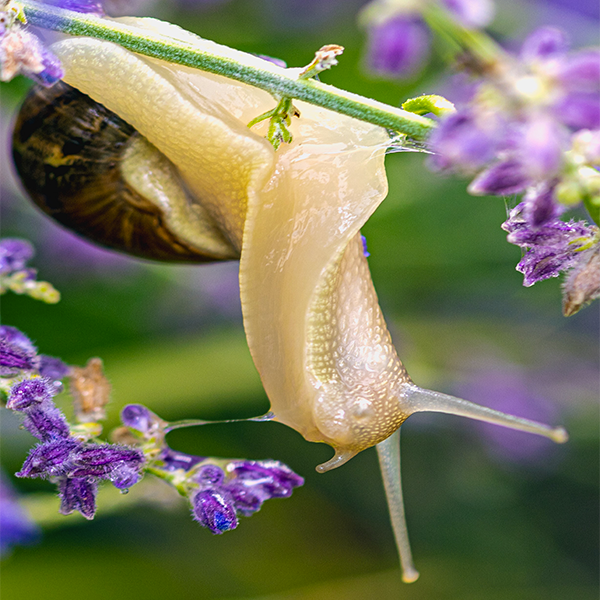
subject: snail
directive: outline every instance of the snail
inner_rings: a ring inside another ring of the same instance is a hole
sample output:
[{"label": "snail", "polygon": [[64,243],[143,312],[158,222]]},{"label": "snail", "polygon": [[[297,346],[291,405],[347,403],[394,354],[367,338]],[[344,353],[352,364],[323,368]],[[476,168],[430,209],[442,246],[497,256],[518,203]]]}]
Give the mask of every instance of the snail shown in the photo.
[{"label": "snail", "polygon": [[[430,411],[460,415],[546,436],[557,442],[566,442],[566,431],[511,416],[444,394],[423,389],[412,382],[397,354],[378,303],[359,231],[387,194],[384,158],[391,139],[382,128],[298,101],[301,117],[292,124],[293,142],[276,150],[247,123],[274,106],[269,93],[223,77],[137,55],[112,43],[86,38],[71,38],[51,47],[63,64],[66,85],[34,93],[25,103],[15,126],[13,149],[18,172],[33,200],[55,219],[104,245],[147,258],[195,262],[239,259],[242,309],[249,348],[271,404],[272,418],[293,428],[310,441],[330,444],[336,454],[316,469],[322,472],[338,467],[366,448],[377,447],[405,581],[416,580],[404,519],[399,470],[399,427],[412,413]],[[132,26],[159,32],[201,47],[213,44],[166,23],[150,19],[124,19]],[[255,56],[243,59],[263,69],[281,69]]]}]

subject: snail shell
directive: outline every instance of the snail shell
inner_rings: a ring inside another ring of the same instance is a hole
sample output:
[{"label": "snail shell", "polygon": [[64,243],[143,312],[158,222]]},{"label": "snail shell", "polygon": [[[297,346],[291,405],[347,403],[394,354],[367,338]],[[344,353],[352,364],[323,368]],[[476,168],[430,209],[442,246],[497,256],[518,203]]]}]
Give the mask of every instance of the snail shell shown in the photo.
[{"label": "snail shell", "polygon": [[174,165],[120,117],[78,90],[60,81],[51,88],[35,86],[25,100],[15,124],[13,139],[13,158],[18,173],[30,197],[47,214],[66,227],[99,244],[140,257],[163,261],[202,262],[239,258],[239,254],[221,234],[200,204],[187,191]]}]

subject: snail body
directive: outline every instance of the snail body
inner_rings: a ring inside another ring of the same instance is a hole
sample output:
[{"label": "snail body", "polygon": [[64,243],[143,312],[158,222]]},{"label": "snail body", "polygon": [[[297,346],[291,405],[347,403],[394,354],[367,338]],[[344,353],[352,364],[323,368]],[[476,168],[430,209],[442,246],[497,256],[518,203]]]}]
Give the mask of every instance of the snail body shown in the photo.
[{"label": "snail body", "polygon": [[[388,193],[383,159],[390,140],[384,129],[298,101],[301,117],[292,124],[293,142],[275,152],[269,142],[245,124],[273,107],[273,98],[259,89],[218,76],[136,55],[112,43],[78,37],[55,44],[52,49],[64,65],[65,81],[125,123],[126,139],[115,151],[124,167],[107,169],[111,176],[119,170],[127,185],[144,199],[177,215],[172,219],[157,211],[154,221],[144,220],[164,241],[167,229],[180,245],[199,253],[198,262],[239,257],[242,309],[249,348],[271,404],[274,419],[295,429],[310,441],[330,443],[336,453],[332,459],[318,468],[321,472],[339,466],[367,447],[377,445],[406,582],[416,579],[406,533],[399,478],[398,428],[414,412],[434,411],[458,414],[544,435],[560,442],[566,439],[565,431],[507,415],[414,385],[397,354],[381,312],[362,246],[360,229]],[[31,116],[20,117],[14,136],[16,164],[24,180],[41,171],[47,159],[35,154],[25,169],[32,147],[45,145],[23,131],[33,129]],[[26,182],[25,186],[44,210],[70,226],[80,225],[75,217],[62,218],[72,194],[55,197]],[[126,19],[129,25],[157,31],[202,47],[213,44],[152,19]],[[159,259],[170,260],[158,242],[131,244],[134,234],[127,234],[124,241],[104,241],[113,247],[149,258],[157,248]],[[98,197],[82,191],[83,233],[89,235],[88,217],[111,210],[85,208],[86,198]],[[62,164],[65,154],[52,150],[44,155]],[[174,260],[197,260],[177,249]],[[265,62],[265,70],[280,68]],[[161,196],[155,188],[170,190]],[[201,226],[187,216],[196,215]],[[53,139],[55,133],[39,134]],[[147,184],[153,178],[163,183]]]}]

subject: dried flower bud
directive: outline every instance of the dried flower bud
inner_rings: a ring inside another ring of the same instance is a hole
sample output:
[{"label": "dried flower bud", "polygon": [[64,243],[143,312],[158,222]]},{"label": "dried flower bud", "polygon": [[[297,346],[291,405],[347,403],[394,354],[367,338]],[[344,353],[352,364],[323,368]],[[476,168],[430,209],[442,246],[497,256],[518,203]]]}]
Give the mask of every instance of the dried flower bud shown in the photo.
[{"label": "dried flower bud", "polygon": [[563,312],[564,316],[571,316],[575,314],[584,306],[600,296],[600,244],[596,244],[596,246],[582,253],[579,261],[566,278],[563,285]]},{"label": "dried flower bud", "polygon": [[110,391],[110,385],[104,374],[102,361],[98,358],[91,358],[85,367],[72,367],[69,379],[69,389],[72,396],[75,410],[75,415],[78,422],[95,422],[107,418],[104,408],[109,401]]}]

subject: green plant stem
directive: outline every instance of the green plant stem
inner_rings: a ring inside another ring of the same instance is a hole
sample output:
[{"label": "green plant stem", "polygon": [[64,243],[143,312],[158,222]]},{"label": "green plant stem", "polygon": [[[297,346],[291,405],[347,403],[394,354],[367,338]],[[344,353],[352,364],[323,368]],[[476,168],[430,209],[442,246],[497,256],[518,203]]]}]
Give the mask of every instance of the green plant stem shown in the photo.
[{"label": "green plant stem", "polygon": [[263,89],[277,98],[286,97],[303,101],[404,134],[418,140],[426,139],[435,126],[433,120],[334,87],[311,79],[298,79],[296,69],[289,70],[257,67],[255,57],[207,42],[202,45],[210,50],[157,33],[151,32],[108,19],[66,10],[31,0],[20,0],[28,22],[32,25],[73,35],[92,37],[116,43],[129,50],[147,56],[221,75]]}]

